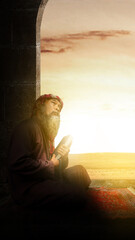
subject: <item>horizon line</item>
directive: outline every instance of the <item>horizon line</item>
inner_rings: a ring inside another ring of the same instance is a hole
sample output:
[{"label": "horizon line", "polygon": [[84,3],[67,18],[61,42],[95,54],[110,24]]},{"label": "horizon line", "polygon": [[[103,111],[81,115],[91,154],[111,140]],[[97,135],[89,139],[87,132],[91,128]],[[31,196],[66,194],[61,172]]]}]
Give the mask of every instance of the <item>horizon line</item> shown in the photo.
[{"label": "horizon line", "polygon": [[120,154],[135,154],[135,152],[83,152],[85,153],[81,152],[83,153],[69,153],[70,155],[73,154],[93,154],[100,153],[98,154],[104,153],[102,154],[109,153],[114,154],[112,153],[117,154],[115,153]]}]

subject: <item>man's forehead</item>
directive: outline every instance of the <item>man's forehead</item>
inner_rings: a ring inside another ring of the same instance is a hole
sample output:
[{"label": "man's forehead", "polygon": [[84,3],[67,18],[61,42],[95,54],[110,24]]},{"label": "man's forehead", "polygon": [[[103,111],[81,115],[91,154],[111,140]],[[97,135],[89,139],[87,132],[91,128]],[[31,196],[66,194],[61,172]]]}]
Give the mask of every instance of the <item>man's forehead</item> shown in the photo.
[{"label": "man's forehead", "polygon": [[50,98],[52,99],[48,99],[47,101],[53,101],[59,105],[61,108],[61,103],[59,102],[60,101],[54,98]]}]

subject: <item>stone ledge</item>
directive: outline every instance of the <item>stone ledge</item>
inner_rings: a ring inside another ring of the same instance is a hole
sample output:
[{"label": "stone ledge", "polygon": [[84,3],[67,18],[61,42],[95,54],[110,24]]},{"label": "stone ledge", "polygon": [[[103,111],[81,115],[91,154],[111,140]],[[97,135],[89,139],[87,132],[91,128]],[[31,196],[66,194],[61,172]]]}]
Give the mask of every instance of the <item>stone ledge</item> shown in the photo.
[{"label": "stone ledge", "polygon": [[90,187],[90,188],[97,187],[101,187],[116,188],[135,188],[135,179],[91,179],[92,181]]}]

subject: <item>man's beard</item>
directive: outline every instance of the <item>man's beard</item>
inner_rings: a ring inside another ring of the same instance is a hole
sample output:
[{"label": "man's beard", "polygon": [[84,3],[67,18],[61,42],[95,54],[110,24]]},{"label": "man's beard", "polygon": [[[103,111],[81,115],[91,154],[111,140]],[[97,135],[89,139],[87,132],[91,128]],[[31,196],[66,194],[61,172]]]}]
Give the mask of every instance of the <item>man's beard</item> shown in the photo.
[{"label": "man's beard", "polygon": [[60,123],[60,116],[54,112],[49,115],[44,114],[46,113],[41,113],[41,122],[45,132],[47,135],[48,139],[52,140],[55,139],[55,138],[57,135],[59,129]]}]

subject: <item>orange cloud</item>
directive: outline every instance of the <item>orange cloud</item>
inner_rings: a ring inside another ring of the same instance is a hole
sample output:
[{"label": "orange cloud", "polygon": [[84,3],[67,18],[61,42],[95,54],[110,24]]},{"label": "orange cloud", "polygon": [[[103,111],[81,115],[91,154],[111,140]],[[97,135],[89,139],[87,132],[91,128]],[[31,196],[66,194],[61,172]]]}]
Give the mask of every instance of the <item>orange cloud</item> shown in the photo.
[{"label": "orange cloud", "polygon": [[67,39],[74,40],[79,40],[88,39],[94,37],[98,38],[102,40],[104,40],[108,38],[109,37],[117,37],[121,35],[126,35],[130,34],[130,31],[120,30],[110,30],[108,31],[90,31],[82,33],[70,34],[67,35]]},{"label": "orange cloud", "polygon": [[72,34],[68,34],[62,35],[58,37],[48,37],[41,39],[41,52],[50,53],[63,53],[69,50],[72,50],[76,41],[81,40],[85,40],[90,39],[97,38],[100,40],[106,40],[107,38],[114,37],[119,37],[123,35],[127,35],[131,34],[131,32],[126,30],[109,30],[107,31],[90,31],[78,33]]},{"label": "orange cloud", "polygon": [[64,47],[57,50],[45,49],[43,49],[40,51],[43,53],[57,53],[55,54],[59,53],[63,53],[72,48],[68,47],[65,47],[64,49]]}]

